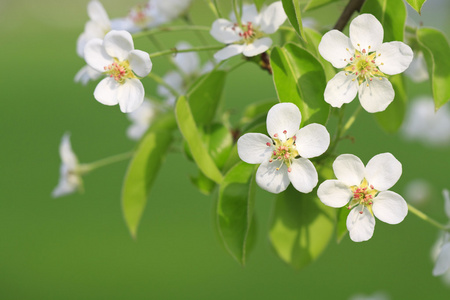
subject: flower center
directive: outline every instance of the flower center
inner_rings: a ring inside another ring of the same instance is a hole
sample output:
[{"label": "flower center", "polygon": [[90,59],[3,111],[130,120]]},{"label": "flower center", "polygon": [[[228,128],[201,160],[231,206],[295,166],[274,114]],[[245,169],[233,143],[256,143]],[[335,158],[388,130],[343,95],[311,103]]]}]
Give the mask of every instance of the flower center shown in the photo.
[{"label": "flower center", "polygon": [[119,62],[117,59],[113,59],[116,60],[110,65],[104,67],[105,73],[115,80],[119,83],[124,83],[125,79],[130,78],[136,78],[136,77],[131,70],[128,60],[123,61]]},{"label": "flower center", "polygon": [[[296,138],[295,134],[292,138],[288,138],[284,141],[278,139],[278,134],[275,134],[273,139],[273,144],[269,143],[265,144],[270,147],[274,147],[271,157],[269,161],[271,163],[275,161],[281,162],[280,166],[275,169],[278,171],[284,163],[288,168],[288,172],[291,172],[291,166],[292,162],[299,154],[296,148],[296,143],[295,145]],[[287,134],[286,130],[282,133]]]},{"label": "flower center", "polygon": [[[368,87],[369,83],[375,78],[380,80],[387,75],[379,70],[376,64],[376,60],[377,54],[374,52],[369,53],[364,49],[361,51],[356,50],[352,56],[349,60],[347,67],[344,68],[344,71],[346,71],[345,75],[351,74],[357,77],[352,80],[358,80],[359,85],[365,82]],[[350,52],[349,48],[345,49]],[[369,48],[370,51],[370,45]]]},{"label": "flower center", "polygon": [[[378,192],[378,190],[374,189],[373,185],[369,185],[368,181],[364,178],[360,185],[351,186],[350,188],[353,193],[353,196],[349,204],[348,209],[350,209],[354,207],[354,206],[361,205],[367,207],[371,214],[373,215],[372,209],[373,201],[374,198]],[[362,214],[363,212],[361,209],[360,213]]]},{"label": "flower center", "polygon": [[[260,38],[264,35],[259,31],[259,28],[254,27],[252,23],[253,22],[247,22],[247,24],[242,24],[241,28],[243,32],[239,32],[239,36],[243,38],[244,42],[247,44],[253,43],[256,39]],[[233,31],[236,27],[240,27],[239,26],[238,24],[234,24]]]}]

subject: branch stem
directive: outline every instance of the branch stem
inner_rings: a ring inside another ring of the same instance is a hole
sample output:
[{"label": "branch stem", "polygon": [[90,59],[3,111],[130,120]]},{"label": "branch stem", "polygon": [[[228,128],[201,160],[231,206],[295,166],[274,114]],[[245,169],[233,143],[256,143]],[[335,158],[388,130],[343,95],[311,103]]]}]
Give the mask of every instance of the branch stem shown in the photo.
[{"label": "branch stem", "polygon": [[416,208],[408,203],[408,211],[411,212],[421,219],[431,224],[441,230],[450,232],[450,227],[442,224],[433,219]]},{"label": "branch stem", "polygon": [[355,11],[360,11],[365,1],[366,0],[350,0],[349,2],[340,16],[334,27],[334,29],[341,31],[344,29],[351,17]]}]

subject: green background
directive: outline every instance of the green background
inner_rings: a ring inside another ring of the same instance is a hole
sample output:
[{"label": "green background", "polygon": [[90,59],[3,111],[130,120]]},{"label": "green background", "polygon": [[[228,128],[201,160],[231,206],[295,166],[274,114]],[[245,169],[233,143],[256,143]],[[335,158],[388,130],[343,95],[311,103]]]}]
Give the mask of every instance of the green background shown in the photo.
[{"label": "green background", "polygon": [[[0,219],[0,299],[326,299],[348,299],[352,294],[384,291],[393,299],[450,299],[450,289],[431,274],[433,264],[430,258],[430,250],[438,234],[436,229],[411,214],[401,224],[393,226],[377,221],[374,237],[366,243],[353,243],[347,237],[338,245],[333,239],[318,261],[297,272],[278,259],[272,250],[267,237],[273,196],[258,189],[256,203],[258,240],[246,267],[241,267],[223,249],[213,230],[213,197],[202,196],[190,183],[188,175],[197,174],[194,165],[186,160],[182,153],[170,153],[154,185],[136,241],[131,238],[125,226],[121,212],[120,195],[126,162],[105,167],[85,176],[85,193],[54,199],[50,195],[58,180],[60,163],[58,147],[63,132],[70,131],[74,150],[82,162],[90,162],[114,154],[128,151],[136,145],[127,138],[125,132],[129,122],[117,107],[102,106],[92,96],[96,81],[85,87],[73,82],[74,74],[85,64],[75,53],[76,40],[87,20],[86,1],[47,0],[35,1],[2,0],[0,4],[1,94],[2,107],[0,132],[2,137]],[[340,144],[339,153],[354,153],[365,162],[378,153],[391,152],[403,163],[403,175],[392,190],[403,194],[407,182],[421,177],[434,185],[432,198],[422,209],[437,220],[445,221],[441,189],[450,188],[449,173],[449,146],[435,149],[417,142],[406,142],[399,134],[389,135],[381,131],[370,113],[362,112],[349,133],[354,136],[356,142],[345,141]],[[240,109],[238,105],[276,96],[271,78],[251,63],[230,73],[225,90],[225,106]],[[429,1],[424,5],[422,18],[410,10],[415,19],[450,33],[448,15],[450,7],[446,1]],[[332,25],[345,5],[345,1],[312,13],[327,24]],[[111,18],[123,15],[134,1],[104,0],[103,3]],[[213,19],[204,1],[196,0],[193,9],[193,19],[208,26]],[[198,44],[195,36],[188,34],[174,35],[162,39],[168,47],[173,47],[178,39],[191,40]],[[409,95],[430,94],[428,84],[416,85],[408,81]],[[164,58],[156,58],[152,72],[163,75],[169,66]],[[146,40],[137,40],[135,48],[153,52],[157,51]],[[147,95],[156,94],[155,85],[144,79]],[[350,113],[359,105],[356,100],[346,110]]]}]

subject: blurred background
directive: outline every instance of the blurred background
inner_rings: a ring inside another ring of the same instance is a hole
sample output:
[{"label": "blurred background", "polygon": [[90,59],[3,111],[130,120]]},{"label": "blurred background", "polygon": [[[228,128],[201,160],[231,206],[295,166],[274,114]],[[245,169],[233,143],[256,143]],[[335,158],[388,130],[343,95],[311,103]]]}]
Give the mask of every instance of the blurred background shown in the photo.
[{"label": "blurred background", "polygon": [[[391,299],[450,299],[450,289],[442,280],[431,275],[433,267],[430,252],[439,231],[410,213],[401,224],[393,226],[377,221],[374,237],[367,242],[354,244],[347,236],[339,245],[333,240],[317,261],[299,271],[294,270],[279,259],[271,248],[267,235],[273,196],[258,189],[256,203],[258,239],[247,265],[243,268],[227,254],[216,237],[213,226],[213,197],[200,194],[190,182],[188,175],[196,175],[194,164],[187,161],[182,153],[170,153],[156,181],[140,226],[137,241],[130,238],[121,213],[120,192],[127,161],[102,168],[84,177],[85,193],[54,199],[49,195],[58,182],[60,161],[58,150],[61,137],[67,131],[71,132],[72,146],[81,162],[89,162],[132,149],[135,143],[126,137],[126,128],[131,124],[117,106],[109,107],[99,104],[92,96],[97,81],[84,86],[74,83],[74,75],[85,63],[75,52],[76,40],[88,19],[86,8],[88,1],[48,0],[0,0],[1,95],[2,101],[1,132],[2,136],[0,222],[0,299],[327,299],[347,299],[356,294],[372,294],[382,291]],[[392,190],[406,196],[408,184],[415,179],[425,180],[429,185],[429,192],[417,206],[438,221],[447,222],[443,207],[442,188],[450,188],[450,147],[448,143],[437,147],[417,140],[406,140],[401,133],[389,134],[382,131],[369,113],[362,112],[349,132],[355,139],[340,143],[338,153],[354,153],[365,163],[377,153],[392,152],[403,163],[403,175]],[[229,108],[276,96],[271,77],[249,62],[229,75],[225,89],[224,106]],[[407,10],[415,23],[438,28],[450,36],[449,1],[427,0],[420,17],[414,10]],[[316,18],[322,29],[331,28],[348,1],[339,1],[328,8],[319,9],[303,16]],[[209,26],[214,19],[204,0],[193,0],[192,17],[195,23]],[[111,19],[124,16],[136,1],[101,0]],[[198,45],[198,37],[184,32],[160,37],[168,49],[182,39]],[[416,84],[408,79],[407,86],[410,98],[432,93],[428,83]],[[152,72],[162,76],[170,67],[164,58],[155,58]],[[151,52],[156,51],[148,40],[135,40],[135,48]],[[148,95],[155,94],[156,86],[149,79],[144,83]],[[355,100],[346,111],[351,113],[359,103]],[[230,4],[223,0],[224,11],[226,15]]]}]

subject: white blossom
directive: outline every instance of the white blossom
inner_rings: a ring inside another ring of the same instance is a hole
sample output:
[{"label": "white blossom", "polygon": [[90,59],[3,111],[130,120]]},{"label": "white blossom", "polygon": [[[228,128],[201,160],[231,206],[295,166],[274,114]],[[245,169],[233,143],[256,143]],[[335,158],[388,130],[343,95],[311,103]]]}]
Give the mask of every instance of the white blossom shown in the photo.
[{"label": "white blossom", "polygon": [[[435,261],[435,265],[432,274],[435,276],[443,276],[443,281],[450,285],[450,233],[442,231],[432,250],[432,256]],[[444,209],[448,219],[447,225],[450,229],[450,199],[449,190],[443,190],[444,204]]]},{"label": "white blossom", "polygon": [[432,193],[432,189],[429,182],[423,179],[416,179],[411,181],[406,185],[404,194],[406,199],[408,199],[408,202],[414,205],[422,205],[426,203],[430,198]]},{"label": "white blossom", "polygon": [[60,175],[59,182],[55,189],[53,190],[52,195],[54,198],[66,195],[74,192],[82,188],[82,181],[80,173],[80,165],[76,156],[72,149],[70,139],[70,135],[67,133],[63,135],[59,148],[59,152],[62,162],[60,168]]},{"label": "white blossom", "polygon": [[279,193],[285,190],[291,182],[298,191],[305,193],[311,192],[318,182],[318,175],[316,169],[309,159],[323,154],[328,148],[330,141],[329,133],[323,125],[314,123],[299,129],[301,121],[301,114],[297,106],[292,103],[280,103],[273,106],[269,111],[267,117],[267,129],[269,136],[258,133],[247,133],[240,137],[237,143],[237,147],[239,156],[244,162],[251,164],[261,164],[258,169],[256,175],[256,182],[262,188],[273,193]]},{"label": "white blossom", "polygon": [[145,99],[140,107],[131,113],[127,114],[127,116],[132,123],[127,130],[127,135],[130,139],[135,140],[139,140],[145,133],[160,110],[160,108],[156,102],[149,99]]},{"label": "white blossom", "polygon": [[414,57],[409,67],[406,69],[405,74],[406,75],[411,78],[414,82],[421,82],[425,81],[429,79],[429,76],[425,60],[422,51],[415,53]]},{"label": "white blossom", "polygon": [[117,31],[113,30],[106,35],[103,40],[99,39],[93,39],[89,41],[85,47],[85,58],[87,63],[97,71],[105,73],[108,77],[104,78],[97,86],[94,92],[95,99],[101,103],[107,105],[114,105],[119,104],[122,112],[131,112],[139,107],[143,101],[144,97],[144,88],[141,82],[137,76],[144,77],[148,75],[152,68],[152,63],[149,56],[146,52],[134,49],[134,44],[130,33],[126,31]]},{"label": "white blossom", "polygon": [[424,144],[434,146],[442,146],[450,144],[450,106],[447,104],[443,106],[437,111],[435,111],[435,106],[432,97],[424,97],[413,100],[408,109],[404,123],[403,123],[401,131],[406,138],[410,140],[418,140],[423,142]]},{"label": "white blossom", "polygon": [[181,16],[186,14],[191,4],[192,0],[154,0],[154,2],[159,12],[169,21],[171,21]]},{"label": "white blossom", "polygon": [[366,241],[372,237],[375,225],[375,220],[374,215],[380,220],[389,224],[398,224],[406,217],[408,210],[407,204],[403,197],[396,193],[388,190],[397,182],[402,173],[402,167],[400,162],[390,153],[384,153],[375,156],[369,161],[366,168],[359,158],[351,154],[344,154],[337,157],[333,164],[333,169],[337,180],[325,180],[319,187],[317,192],[318,196],[323,203],[332,207],[341,207],[348,204],[348,209],[352,209],[347,218],[346,224],[352,240],[356,242]]},{"label": "white blossom", "polygon": [[229,45],[214,54],[214,58],[218,60],[223,60],[242,53],[244,56],[251,57],[262,53],[269,49],[272,44],[272,39],[267,36],[277,31],[280,26],[284,23],[287,17],[280,1],[273,3],[267,7],[262,8],[259,14],[255,5],[247,5],[243,8],[241,20],[242,24],[237,24],[236,22],[221,18],[213,22],[210,33],[217,41]]},{"label": "white blossom", "polygon": [[102,76],[102,72],[99,72],[88,65],[86,65],[80,69],[75,76],[74,80],[76,83],[80,82],[81,84],[86,85],[89,81],[98,79]]},{"label": "white blossom", "polygon": [[395,95],[394,90],[386,75],[393,75],[401,73],[407,69],[413,58],[413,53],[410,47],[402,42],[395,41],[383,43],[384,30],[381,24],[372,14],[361,14],[350,23],[349,38],[337,30],[331,30],[324,35],[319,45],[319,51],[323,58],[330,62],[334,67],[343,70],[336,74],[327,84],[324,94],[325,101],[334,107],[340,107],[345,103],[351,102],[358,94],[361,105],[369,113],[384,111],[393,100]]}]

